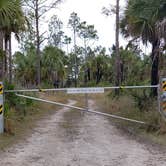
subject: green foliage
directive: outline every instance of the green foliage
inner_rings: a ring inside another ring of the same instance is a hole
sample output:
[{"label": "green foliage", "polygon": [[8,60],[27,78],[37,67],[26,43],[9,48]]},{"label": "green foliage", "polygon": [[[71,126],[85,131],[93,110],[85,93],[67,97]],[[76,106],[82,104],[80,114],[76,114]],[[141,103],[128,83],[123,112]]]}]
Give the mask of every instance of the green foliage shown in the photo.
[{"label": "green foliage", "polygon": [[49,40],[50,44],[56,47],[57,47],[61,48],[62,46],[62,40],[64,33],[62,30],[63,26],[63,24],[61,20],[55,15],[51,17],[51,20],[49,24],[49,28],[50,36]]},{"label": "green foliage", "polygon": [[126,8],[124,16],[121,24],[122,32],[125,36],[140,37],[145,44],[149,41],[151,44],[156,38],[156,23],[161,19],[160,6],[165,3],[163,0],[129,0],[127,4],[127,8]]},{"label": "green foliage", "polygon": [[78,32],[78,27],[80,24],[80,19],[77,14],[78,13],[72,12],[70,16],[69,21],[68,23],[74,33],[77,32]]},{"label": "green foliage", "polygon": [[131,95],[134,99],[136,108],[137,108],[141,111],[143,112],[147,111],[151,111],[150,109],[152,104],[155,99],[151,96],[150,95],[150,91],[146,89],[142,89],[144,90],[139,91],[141,90],[137,91],[131,91]]},{"label": "green foliage", "polygon": [[[21,1],[19,0],[1,0],[0,3],[0,19],[1,17],[0,22],[1,28],[5,28],[4,27],[7,29],[10,29],[11,25],[16,23],[18,19],[22,22],[22,18],[20,18],[24,15],[23,14],[21,7]],[[15,20],[16,22],[13,21]]]},{"label": "green foliage", "polygon": [[62,50],[61,50],[56,47],[51,46],[47,46],[43,51],[42,60],[42,78],[43,80],[47,80],[53,83],[56,80],[63,81],[64,78],[66,73],[65,72],[65,66],[67,63],[67,58]]},{"label": "green foliage", "polygon": [[[21,115],[23,113],[25,115],[26,108],[27,109],[31,106],[33,105],[33,101],[29,99],[24,99],[19,97],[14,94],[16,93],[5,93],[5,103],[4,114],[7,119],[12,113],[11,110],[12,107],[15,107],[19,113],[20,111]],[[12,84],[7,83],[9,82],[5,82],[5,89],[9,90],[13,90],[15,86]]]},{"label": "green foliage", "polygon": [[[121,74],[122,85],[141,85],[139,84],[149,83],[150,78],[149,78],[151,66],[150,57],[143,54],[138,50],[131,47],[127,48],[129,49],[123,49],[121,46],[120,51],[121,64],[121,68],[122,76]],[[111,56],[107,55],[103,48],[102,48],[97,47],[92,53],[92,50],[88,53],[87,62],[81,62],[81,66],[79,76],[80,81],[83,82],[84,80],[85,73],[85,69],[88,68],[90,74],[90,78],[87,83],[88,86],[91,81],[92,85],[94,81],[96,85],[104,82],[106,83],[103,83],[108,85],[108,83],[113,85],[115,82],[115,72],[114,74],[115,66],[115,61],[116,57],[114,49]]]},{"label": "green foliage", "polygon": [[[16,106],[16,105],[19,100],[19,98],[14,94],[16,93],[6,93],[5,96],[5,103],[7,104],[7,108],[12,106]],[[12,84],[7,83],[9,82],[5,82],[5,89],[9,90],[13,90],[14,89],[14,85]]]},{"label": "green foliage", "polygon": [[136,85],[143,84],[148,78],[149,73],[150,75],[150,64],[149,57],[146,56],[145,55],[143,60],[140,55],[135,52],[134,52],[131,50],[125,50],[121,49],[120,51],[120,55],[122,63],[121,65],[122,71],[122,83],[125,85]]},{"label": "green foliage", "polygon": [[[160,44],[164,35],[160,33],[158,33],[158,27],[157,25],[166,17],[166,13],[163,9],[165,5],[165,1],[163,0],[128,0],[127,5],[123,18],[121,22],[121,29],[122,35],[123,33],[125,37],[133,37],[134,40],[138,38],[142,40],[143,44],[147,45],[148,41],[152,46],[151,59],[152,66],[151,71],[151,85],[157,85],[158,83],[158,77],[159,70],[158,72],[159,65],[160,53],[161,47],[160,49]],[[157,97],[157,92],[154,88],[154,90],[152,90],[152,94]]]},{"label": "green foliage", "polygon": [[14,60],[16,73],[16,79],[20,82],[21,82],[23,86],[27,86],[28,84],[33,85],[34,85],[35,81],[35,73],[36,75],[35,69],[36,65],[35,62],[36,58],[35,53],[35,48],[32,44],[28,44],[26,48],[26,52],[24,54],[20,52],[16,52],[14,56]]},{"label": "green foliage", "polygon": [[98,39],[97,32],[97,30],[95,30],[94,25],[87,25],[86,21],[82,22],[78,25],[78,33],[79,37],[83,39],[84,41],[85,47],[88,46],[86,45],[88,40],[93,39]]},{"label": "green foliage", "polygon": [[5,53],[1,48],[0,50],[0,60],[2,60],[5,55]]}]

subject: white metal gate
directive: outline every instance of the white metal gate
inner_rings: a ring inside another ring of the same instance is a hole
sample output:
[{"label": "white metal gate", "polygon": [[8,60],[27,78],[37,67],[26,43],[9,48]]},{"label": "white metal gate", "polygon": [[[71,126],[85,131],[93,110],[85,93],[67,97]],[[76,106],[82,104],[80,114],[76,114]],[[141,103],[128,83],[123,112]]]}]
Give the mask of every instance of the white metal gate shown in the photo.
[{"label": "white metal gate", "polygon": [[[81,111],[87,112],[103,116],[108,116],[106,117],[114,118],[118,119],[132,122],[137,123],[144,125],[148,125],[146,122],[140,121],[133,119],[131,119],[115,115],[91,110],[88,109],[88,94],[100,93],[104,93],[106,90],[113,89],[134,89],[153,88],[157,88],[159,93],[158,94],[158,101],[159,111],[163,116],[163,112],[160,109],[160,98],[161,100],[160,93],[160,85],[153,85],[155,86],[148,85],[145,85],[141,86],[123,86],[105,87],[97,87],[91,88],[87,87],[81,88],[68,88],[50,89],[32,89],[14,90],[6,90],[5,93],[16,93],[17,96],[33,100],[41,102],[45,102],[50,104],[54,104],[57,105],[74,109]],[[50,91],[62,91],[67,93],[68,94],[85,94],[86,102],[86,108],[83,108],[70,105],[58,102],[48,100],[26,95],[20,94],[20,92],[47,92]]]}]

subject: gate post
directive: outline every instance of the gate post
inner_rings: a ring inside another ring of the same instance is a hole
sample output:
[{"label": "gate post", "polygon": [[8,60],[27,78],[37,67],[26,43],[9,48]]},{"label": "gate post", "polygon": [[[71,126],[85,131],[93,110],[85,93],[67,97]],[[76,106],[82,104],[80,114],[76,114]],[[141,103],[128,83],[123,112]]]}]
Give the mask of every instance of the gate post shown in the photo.
[{"label": "gate post", "polygon": [[0,134],[4,132],[4,113],[3,108],[4,110],[3,99],[3,84],[4,83],[0,82]]},{"label": "gate post", "polygon": [[166,78],[162,78],[161,84],[162,92],[162,105],[161,106],[163,107],[161,108],[165,116],[166,116]]},{"label": "gate post", "polygon": [[88,110],[88,95],[89,94],[85,93],[85,105],[87,112]]},{"label": "gate post", "polygon": [[158,90],[158,94],[157,98],[158,102],[158,111],[161,115],[162,114],[161,109],[161,81],[160,80],[162,79],[159,79],[159,82],[157,90]]}]

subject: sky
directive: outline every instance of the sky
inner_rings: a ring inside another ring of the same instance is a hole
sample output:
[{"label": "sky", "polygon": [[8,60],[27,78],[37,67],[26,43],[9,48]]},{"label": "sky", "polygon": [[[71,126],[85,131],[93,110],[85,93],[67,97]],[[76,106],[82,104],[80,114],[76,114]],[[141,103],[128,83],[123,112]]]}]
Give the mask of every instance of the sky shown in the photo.
[{"label": "sky", "polygon": [[[102,8],[105,7],[109,7],[110,4],[115,6],[116,0],[64,0],[64,2],[57,7],[56,11],[51,11],[47,14],[46,18],[49,19],[54,14],[58,15],[58,16],[62,21],[64,24],[64,30],[67,35],[72,37],[72,34],[67,25],[70,15],[72,12],[76,12],[82,21],[86,21],[89,24],[94,24],[95,28],[98,32],[99,40],[95,42],[95,45],[101,45],[106,47],[107,48],[111,47],[115,42],[115,15],[108,16],[108,17],[103,14],[102,13]],[[19,50],[18,45],[18,44],[14,39],[13,52]],[[120,5],[122,9],[124,8],[125,4],[125,0],[120,0]],[[121,35],[120,40],[120,45],[125,45],[125,40],[124,40]],[[42,31],[43,29],[47,30],[47,23],[42,24]]]},{"label": "sky", "polygon": [[[96,43],[95,41],[96,46],[98,44],[107,47],[111,47],[114,42],[115,44],[115,15],[109,16],[108,17],[103,14],[102,13],[102,8],[105,7],[109,7],[111,3],[111,5],[115,5],[115,1],[117,0],[65,0],[65,3],[61,4],[57,13],[60,18],[66,24],[65,26],[67,27],[68,20],[70,15],[73,11],[76,12],[82,21],[87,21],[88,24],[94,24],[95,26],[95,28],[98,32],[99,39]],[[120,0],[121,6],[125,6],[124,5],[125,0]],[[69,30],[67,30],[65,31],[69,33]],[[124,44],[124,41],[121,42]]]}]

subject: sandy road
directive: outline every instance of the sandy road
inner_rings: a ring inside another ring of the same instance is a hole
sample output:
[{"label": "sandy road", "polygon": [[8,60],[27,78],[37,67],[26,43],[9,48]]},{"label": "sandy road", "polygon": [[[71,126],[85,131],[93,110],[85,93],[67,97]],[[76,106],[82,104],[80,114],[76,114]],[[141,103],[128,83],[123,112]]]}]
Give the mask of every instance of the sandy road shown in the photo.
[{"label": "sandy road", "polygon": [[[38,122],[38,126],[36,127],[31,137],[8,149],[4,152],[0,154],[0,166],[166,166],[166,154],[158,151],[147,145],[142,144],[132,139],[127,136],[122,135],[122,133],[113,126],[111,126],[107,118],[95,115],[87,114],[82,115],[76,111],[71,111],[67,108],[63,108],[49,118]],[[91,101],[91,108],[94,108],[93,102]],[[74,101],[70,101],[70,104],[74,104]]]}]

